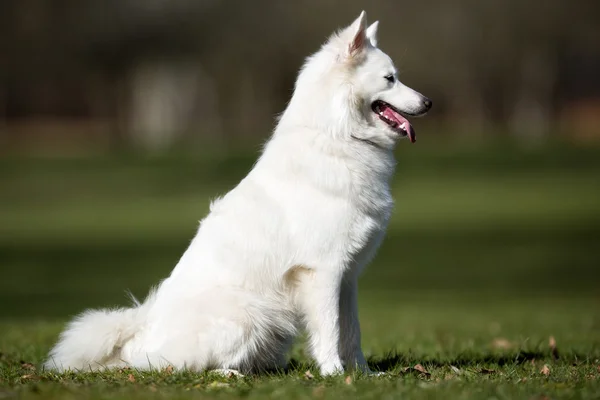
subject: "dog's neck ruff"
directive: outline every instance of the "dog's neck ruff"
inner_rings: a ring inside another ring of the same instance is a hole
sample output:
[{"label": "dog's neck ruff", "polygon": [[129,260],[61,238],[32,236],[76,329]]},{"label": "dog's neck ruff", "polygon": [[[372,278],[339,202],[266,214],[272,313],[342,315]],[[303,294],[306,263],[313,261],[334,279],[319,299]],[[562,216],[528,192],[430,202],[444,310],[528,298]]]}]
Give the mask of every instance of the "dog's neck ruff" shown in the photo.
[{"label": "dog's neck ruff", "polygon": [[351,138],[357,141],[362,142],[368,145],[381,149],[381,146],[380,146],[374,142],[368,139],[358,137],[353,134],[350,134]]}]

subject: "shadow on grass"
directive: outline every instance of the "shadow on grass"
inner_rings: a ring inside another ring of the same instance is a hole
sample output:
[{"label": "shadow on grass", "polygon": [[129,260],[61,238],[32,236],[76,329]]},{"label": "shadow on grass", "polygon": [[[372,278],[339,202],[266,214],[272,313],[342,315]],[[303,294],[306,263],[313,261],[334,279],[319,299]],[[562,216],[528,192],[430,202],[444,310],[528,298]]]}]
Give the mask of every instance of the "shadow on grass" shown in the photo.
[{"label": "shadow on grass", "polygon": [[[471,368],[482,367],[491,365],[501,367],[509,365],[518,365],[533,361],[544,361],[557,360],[559,356],[550,352],[534,351],[521,351],[507,354],[462,354],[455,357],[443,357],[435,358],[427,357],[419,358],[413,355],[409,354],[404,355],[393,352],[391,352],[381,358],[371,357],[368,361],[370,368],[375,371],[386,372],[391,372],[400,368],[412,367],[417,364],[421,364],[429,368],[440,368],[449,366],[453,366],[459,368]],[[285,369],[285,373],[293,373],[293,371],[298,371],[311,370],[315,369],[315,365],[311,363],[302,362],[296,359],[291,359]],[[578,354],[569,354],[569,357],[560,357],[563,362],[580,362],[588,359],[588,355]]]},{"label": "shadow on grass", "polygon": [[[462,354],[455,357],[446,357],[436,358],[424,357],[421,359],[417,358],[413,355],[403,355],[392,352],[380,359],[371,357],[368,362],[371,368],[374,370],[387,372],[399,367],[408,367],[420,363],[432,368],[438,368],[451,365],[458,368],[475,367],[487,365],[496,365],[500,367],[507,365],[518,365],[535,360],[539,361],[544,360],[555,360],[559,358],[558,354],[554,354],[550,352],[534,351],[520,351],[507,354]],[[574,362],[588,359],[588,356],[581,354],[569,354],[568,360],[562,357],[563,361],[572,361]]]},{"label": "shadow on grass", "polygon": [[[509,367],[528,363],[532,361],[545,362],[556,360],[558,356],[550,352],[522,351],[508,354],[461,354],[454,357],[426,357],[419,358],[409,354],[403,355],[395,353],[390,353],[382,358],[371,358],[368,363],[372,370],[397,374],[413,373],[422,374],[428,377],[432,374],[424,370],[431,371],[452,366],[461,369],[476,369],[483,374],[494,373],[496,368]],[[6,354],[0,353],[0,372],[4,369],[6,373],[20,376],[21,383],[28,380],[57,381],[61,382],[65,379],[76,381],[87,381],[91,379],[103,381],[111,381],[139,379],[154,382],[157,378],[166,379],[166,383],[185,383],[194,382],[198,375],[215,374],[210,371],[197,372],[190,370],[180,370],[172,376],[172,372],[156,371],[152,374],[126,367],[108,371],[90,371],[55,373],[40,368],[36,372],[36,365],[22,359],[16,354]],[[267,370],[249,374],[255,377],[281,377],[287,375],[301,375],[308,379],[312,379],[313,375],[306,372],[311,371],[318,376],[318,369],[314,364],[296,359],[291,359],[284,370]],[[560,357],[562,363],[582,363],[589,362],[589,357],[582,354],[570,353],[565,357]],[[416,364],[422,364],[425,370],[416,368]]]}]

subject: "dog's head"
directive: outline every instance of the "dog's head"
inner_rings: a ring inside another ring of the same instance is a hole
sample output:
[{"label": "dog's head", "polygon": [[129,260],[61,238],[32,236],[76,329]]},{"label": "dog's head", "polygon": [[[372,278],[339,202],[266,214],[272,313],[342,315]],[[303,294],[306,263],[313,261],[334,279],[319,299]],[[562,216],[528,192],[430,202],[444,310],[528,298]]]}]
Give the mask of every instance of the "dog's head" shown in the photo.
[{"label": "dog's head", "polygon": [[398,81],[398,73],[391,58],[377,47],[377,37],[378,21],[368,26],[364,10],[352,24],[330,38],[321,51],[309,60],[306,65],[318,69],[321,73],[305,71],[310,75],[323,77],[320,83],[322,91],[330,93],[332,101],[332,113],[336,114],[336,121],[346,120],[346,135],[349,139],[384,148],[392,148],[400,137],[408,137],[411,142],[415,142],[415,133],[407,118],[425,115],[432,105],[431,100]]}]

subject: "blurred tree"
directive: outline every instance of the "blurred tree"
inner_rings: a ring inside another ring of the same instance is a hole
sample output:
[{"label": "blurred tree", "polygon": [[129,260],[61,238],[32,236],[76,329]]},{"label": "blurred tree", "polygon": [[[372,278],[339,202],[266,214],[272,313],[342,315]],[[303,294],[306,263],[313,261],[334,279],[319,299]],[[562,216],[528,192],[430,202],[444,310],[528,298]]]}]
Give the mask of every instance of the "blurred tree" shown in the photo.
[{"label": "blurred tree", "polygon": [[[283,110],[302,60],[317,48],[333,30],[350,22],[364,6],[359,0],[300,0],[294,3],[271,0],[55,0],[5,0],[0,3],[0,82],[0,116],[4,133],[23,121],[41,117],[62,120],[101,121],[102,134],[115,149],[130,145],[159,149],[192,134],[212,135],[228,143],[249,135],[268,135],[276,115]],[[381,19],[380,44],[397,61],[406,83],[436,99],[434,114],[469,132],[511,131],[519,135],[543,136],[554,129],[559,113],[584,95],[571,89],[583,82],[594,98],[600,97],[600,77],[594,69],[584,67],[600,56],[600,2],[593,0],[521,1],[517,0],[401,2],[394,0],[375,0],[368,6],[369,19]],[[563,67],[578,59],[579,70]]]}]

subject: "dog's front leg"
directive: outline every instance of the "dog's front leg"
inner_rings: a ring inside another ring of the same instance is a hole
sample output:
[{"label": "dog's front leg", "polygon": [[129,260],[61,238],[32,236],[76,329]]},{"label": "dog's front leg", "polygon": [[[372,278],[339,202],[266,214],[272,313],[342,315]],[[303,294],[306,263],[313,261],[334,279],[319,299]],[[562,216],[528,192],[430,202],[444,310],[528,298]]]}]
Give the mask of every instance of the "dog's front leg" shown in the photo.
[{"label": "dog's front leg", "polygon": [[371,372],[366,361],[361,348],[361,337],[360,326],[358,316],[358,305],[357,301],[358,289],[357,276],[348,276],[342,281],[339,306],[340,312],[340,332],[339,351],[342,359],[347,369],[357,369],[363,372],[367,373]]},{"label": "dog's front leg", "polygon": [[342,373],[343,369],[338,346],[340,334],[339,317],[339,304],[341,281],[341,274],[328,271],[321,271],[313,270],[308,279],[301,280],[300,289],[300,304],[308,332],[310,350],[323,375],[329,375]]}]

